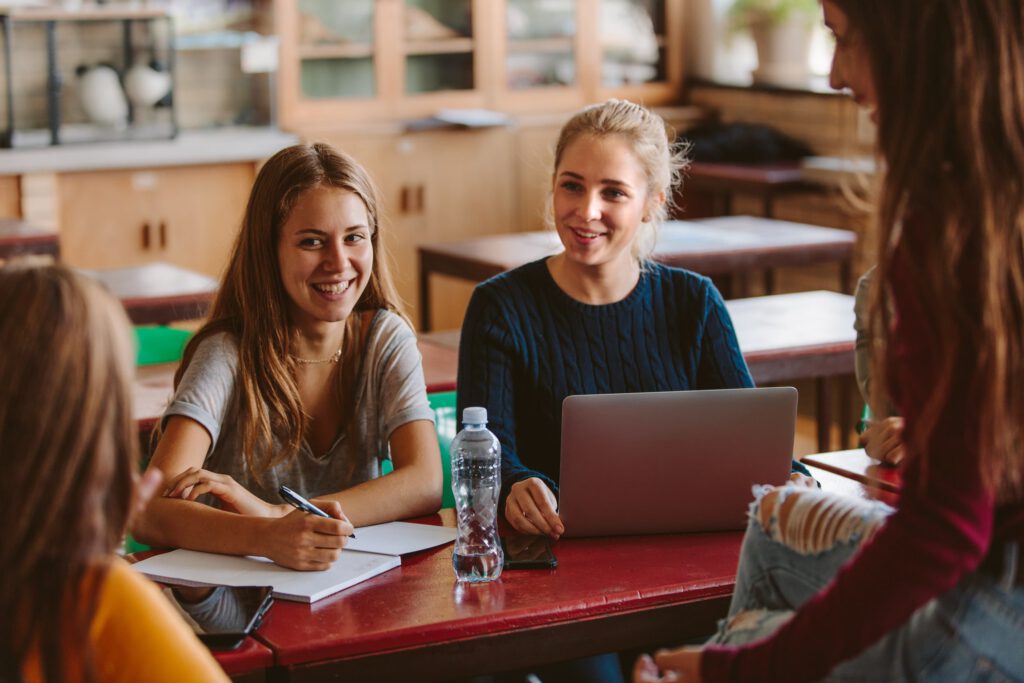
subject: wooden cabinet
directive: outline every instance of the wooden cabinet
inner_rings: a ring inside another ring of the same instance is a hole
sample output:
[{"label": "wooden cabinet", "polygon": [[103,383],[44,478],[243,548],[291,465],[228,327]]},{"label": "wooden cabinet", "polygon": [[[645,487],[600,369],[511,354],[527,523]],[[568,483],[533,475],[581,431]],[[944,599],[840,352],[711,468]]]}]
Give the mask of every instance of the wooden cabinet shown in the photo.
[{"label": "wooden cabinet", "polygon": [[291,131],[336,122],[399,120],[427,116],[443,108],[483,107],[511,112],[567,110],[615,96],[657,105],[680,101],[683,78],[683,48],[684,0],[345,0],[303,0],[275,3],[275,22],[280,41],[279,96],[281,124]]},{"label": "wooden cabinet", "polygon": [[[520,227],[514,175],[514,137],[507,128],[457,131],[426,131],[402,134],[383,132],[366,134],[324,133],[314,136],[352,155],[366,167],[378,185],[382,207],[382,235],[399,292],[413,320],[418,320],[418,245],[427,243],[456,240],[487,234],[515,231]],[[472,287],[454,280],[433,286],[436,330],[459,327]]]},{"label": "wooden cabinet", "polygon": [[17,218],[21,216],[20,207],[20,197],[18,176],[0,176],[0,218]]},{"label": "wooden cabinet", "polygon": [[479,107],[486,103],[481,86],[486,79],[481,36],[486,34],[494,2],[475,0],[304,0],[275,3],[275,28],[280,38],[279,94],[281,123],[289,129],[335,121],[397,119],[423,115],[443,107]]},{"label": "wooden cabinet", "polygon": [[63,260],[73,266],[87,268],[111,268],[164,260],[217,278],[225,267],[255,175],[254,163],[238,163],[146,169],[61,173],[58,179],[59,226]]}]

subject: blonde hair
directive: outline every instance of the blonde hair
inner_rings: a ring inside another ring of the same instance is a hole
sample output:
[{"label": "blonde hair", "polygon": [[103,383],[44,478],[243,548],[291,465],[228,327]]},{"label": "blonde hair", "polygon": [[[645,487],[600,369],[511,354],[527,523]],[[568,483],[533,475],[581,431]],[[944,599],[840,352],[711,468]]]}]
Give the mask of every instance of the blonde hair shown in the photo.
[{"label": "blonde hair", "polygon": [[[339,394],[343,424],[350,424],[354,408],[352,394],[363,338],[359,312],[386,309],[402,315],[381,238],[376,187],[363,167],[353,158],[323,143],[299,144],[279,151],[266,162],[255,180],[240,231],[209,318],[188,345],[174,381],[177,386],[202,340],[215,333],[228,332],[236,339],[239,349],[238,379],[232,404],[241,432],[245,462],[257,478],[275,465],[291,460],[298,452],[308,425],[294,376],[294,362],[288,354],[294,339],[289,317],[289,298],[283,285],[278,256],[281,228],[304,192],[322,185],[354,193],[366,207],[374,256],[370,280],[345,324],[343,353],[339,363]],[[282,448],[275,453],[272,448],[275,435],[282,441]]]},{"label": "blonde hair", "polygon": [[45,681],[65,680],[73,668],[81,667],[84,680],[94,679],[89,631],[107,561],[124,534],[138,461],[138,444],[129,400],[135,352],[123,308],[96,284],[60,266],[28,267],[13,263],[0,269],[0,445],[4,472],[0,480],[0,516],[5,522],[0,561],[4,574],[0,596],[0,677],[16,673],[31,650],[38,650]]},{"label": "blonde hair", "polygon": [[[598,138],[614,136],[626,142],[645,172],[649,205],[648,218],[638,233],[633,245],[633,255],[640,261],[646,260],[654,249],[657,239],[657,230],[667,218],[674,207],[674,188],[681,183],[682,173],[690,163],[687,157],[689,146],[684,142],[670,143],[669,138],[674,135],[662,118],[645,107],[626,100],[611,99],[603,103],[588,106],[577,113],[563,125],[556,145],[552,179],[554,181],[566,149],[577,140],[587,137]],[[660,203],[653,200],[663,193],[665,201]],[[546,212],[549,222],[553,220],[553,209]]]}]

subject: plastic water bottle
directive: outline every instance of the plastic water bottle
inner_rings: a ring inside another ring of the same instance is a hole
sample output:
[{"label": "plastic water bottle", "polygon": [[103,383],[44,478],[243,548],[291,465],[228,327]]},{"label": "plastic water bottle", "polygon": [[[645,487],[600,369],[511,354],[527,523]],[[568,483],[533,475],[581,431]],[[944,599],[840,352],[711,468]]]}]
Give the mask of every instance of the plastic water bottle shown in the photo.
[{"label": "plastic water bottle", "polygon": [[451,446],[452,484],[456,506],[458,532],[453,557],[453,567],[458,581],[476,582],[497,580],[502,571],[504,558],[497,532],[497,505],[501,489],[500,464],[500,442],[486,427],[488,413],[484,407],[467,407],[463,413],[464,429],[456,435]]}]

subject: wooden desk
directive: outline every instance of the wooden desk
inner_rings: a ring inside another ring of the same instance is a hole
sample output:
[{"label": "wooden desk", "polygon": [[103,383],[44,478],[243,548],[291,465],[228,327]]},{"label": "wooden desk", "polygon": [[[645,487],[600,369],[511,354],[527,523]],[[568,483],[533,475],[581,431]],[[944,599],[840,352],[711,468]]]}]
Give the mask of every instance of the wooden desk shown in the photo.
[{"label": "wooden desk", "polygon": [[[851,285],[851,266],[856,238],[854,232],[746,216],[731,216],[697,221],[669,221],[661,229],[653,256],[656,261],[712,276],[731,276],[755,269],[763,269],[770,274],[775,268],[837,262],[840,268],[840,290],[849,293]],[[562,246],[555,232],[543,231],[491,236],[455,242],[419,246],[421,332],[430,330],[430,276],[435,273],[477,282],[535,260],[561,252]],[[766,286],[773,287],[772,277],[768,276]]]},{"label": "wooden desk", "polygon": [[[145,443],[167,405],[173,393],[173,376],[178,364],[174,363],[137,367],[135,380],[133,384],[133,412],[140,435]],[[423,358],[424,374],[428,393],[451,391],[456,388],[458,353],[457,349],[435,341],[420,339],[418,345]]]},{"label": "wooden desk", "polygon": [[42,255],[49,256],[56,260],[60,259],[60,246],[58,233],[43,230],[19,219],[7,218],[0,218],[0,262],[17,256],[34,255]]},{"label": "wooden desk", "polygon": [[[507,571],[494,585],[470,586],[456,584],[451,564],[452,545],[404,557],[402,566],[312,605],[280,601],[275,604],[273,621],[260,629],[257,636],[275,652],[278,665],[287,668],[289,681],[362,680],[384,681],[395,680],[436,681],[553,662],[581,656],[692,638],[712,633],[717,619],[724,615],[732,592],[742,532],[563,540],[554,545],[559,564],[556,570]],[[455,523],[451,510],[443,512],[446,525]]]},{"label": "wooden desk", "polygon": [[[830,380],[850,377],[854,371],[854,348],[855,342],[853,296],[825,291],[813,291],[725,301],[737,333],[741,350],[756,384],[776,383],[806,379],[815,379],[817,386],[818,448],[823,452],[830,449],[831,404],[829,398]],[[420,335],[420,342],[446,347],[457,356],[459,341],[459,330],[433,332]],[[852,427],[852,417],[849,399],[844,391],[839,398],[839,422],[844,438]]]},{"label": "wooden desk", "polygon": [[774,199],[779,195],[797,192],[821,191],[821,186],[806,180],[803,176],[800,162],[793,162],[769,164],[739,164],[692,162],[687,170],[682,187],[683,197],[692,192],[706,192],[714,195],[721,200],[719,210],[723,215],[732,215],[732,194],[751,194],[761,197],[764,217],[770,218],[774,216]]},{"label": "wooden desk", "polygon": [[103,270],[88,270],[82,272],[102,282],[123,304],[130,319],[136,324],[164,324],[178,320],[195,319],[205,316],[220,284],[213,278],[166,263],[153,263],[141,266]]},{"label": "wooden desk", "polygon": [[816,385],[816,411],[819,450],[823,452],[831,449],[830,429],[832,421],[829,380],[836,379],[839,386],[838,411],[841,443],[844,447],[852,427],[853,416],[849,398],[848,378],[853,375],[855,342],[853,296],[823,290],[726,301],[726,305],[734,324],[741,349],[756,384],[774,383],[814,378]]},{"label": "wooden desk", "polygon": [[[713,633],[716,620],[725,614],[732,593],[742,532],[561,540],[553,546],[560,565],[555,570],[508,571],[494,584],[475,586],[457,585],[451,566],[452,545],[404,557],[402,566],[312,605],[281,601],[275,604],[272,622],[262,627],[256,636],[273,650],[289,681],[364,680],[384,681],[397,680],[435,681],[532,666],[604,652],[681,642]],[[812,470],[825,490],[893,503],[893,495],[822,470]],[[454,525],[454,511],[443,510],[437,518],[446,525]]]}]

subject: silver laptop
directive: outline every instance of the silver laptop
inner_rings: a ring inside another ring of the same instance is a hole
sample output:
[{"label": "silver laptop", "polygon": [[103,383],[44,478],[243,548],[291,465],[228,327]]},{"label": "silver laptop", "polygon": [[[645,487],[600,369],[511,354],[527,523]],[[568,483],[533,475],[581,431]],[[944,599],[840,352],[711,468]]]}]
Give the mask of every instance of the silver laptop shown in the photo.
[{"label": "silver laptop", "polygon": [[753,484],[783,484],[789,477],[793,447],[798,391],[791,387],[763,388],[569,396],[563,401],[559,509],[568,537],[666,533],[744,529]]}]

